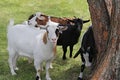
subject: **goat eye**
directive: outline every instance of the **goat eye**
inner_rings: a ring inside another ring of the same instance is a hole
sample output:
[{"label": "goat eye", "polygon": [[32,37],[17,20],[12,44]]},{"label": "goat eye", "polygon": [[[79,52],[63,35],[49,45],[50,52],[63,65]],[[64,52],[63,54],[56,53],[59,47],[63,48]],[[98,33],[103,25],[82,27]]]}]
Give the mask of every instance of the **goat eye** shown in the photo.
[{"label": "goat eye", "polygon": [[47,32],[48,33],[49,33],[48,29]]},{"label": "goat eye", "polygon": [[59,34],[59,29],[55,29],[57,30],[55,32],[57,37]]},{"label": "goat eye", "polygon": [[71,25],[75,25],[75,23],[71,22],[70,23]]}]

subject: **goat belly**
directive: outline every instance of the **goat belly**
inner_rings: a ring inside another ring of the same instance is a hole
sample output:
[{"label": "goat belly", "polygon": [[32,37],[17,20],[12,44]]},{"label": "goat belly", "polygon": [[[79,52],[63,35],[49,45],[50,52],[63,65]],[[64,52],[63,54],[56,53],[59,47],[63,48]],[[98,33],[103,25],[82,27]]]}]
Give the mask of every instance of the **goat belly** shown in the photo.
[{"label": "goat belly", "polygon": [[72,33],[68,31],[65,31],[61,34],[60,35],[57,41],[57,45],[73,45],[77,43],[79,39],[80,33],[81,32],[76,32]]},{"label": "goat belly", "polygon": [[[33,53],[35,53],[33,55],[35,56],[33,57],[38,57],[42,59],[43,60],[49,60],[53,58],[54,56],[54,54],[52,50],[53,48],[53,46],[50,47],[50,45],[49,47],[50,43],[48,43],[45,45],[42,41],[41,39],[38,43],[38,44],[35,49]],[[39,45],[40,44],[42,45]]]},{"label": "goat belly", "polygon": [[8,42],[9,46],[8,47],[12,48],[17,51],[20,55],[25,56],[29,56],[27,55],[32,56],[33,55],[33,51],[35,47],[36,41],[36,35],[39,35],[39,31],[37,30],[31,29],[27,27],[29,26],[21,26],[17,25],[13,27],[8,31]]}]

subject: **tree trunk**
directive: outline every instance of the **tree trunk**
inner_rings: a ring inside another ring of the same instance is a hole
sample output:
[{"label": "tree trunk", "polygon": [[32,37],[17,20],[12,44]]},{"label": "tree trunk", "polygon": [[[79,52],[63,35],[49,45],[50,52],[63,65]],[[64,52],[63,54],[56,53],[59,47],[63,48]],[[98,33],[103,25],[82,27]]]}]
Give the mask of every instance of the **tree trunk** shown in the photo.
[{"label": "tree trunk", "polygon": [[96,60],[93,62],[94,66],[93,64],[94,69],[93,67],[91,71],[92,74],[88,76],[88,79],[91,80],[120,80],[120,48],[120,0],[87,0],[89,5],[89,8],[91,16],[92,23],[94,32],[94,36],[95,38],[96,44],[98,51]]}]

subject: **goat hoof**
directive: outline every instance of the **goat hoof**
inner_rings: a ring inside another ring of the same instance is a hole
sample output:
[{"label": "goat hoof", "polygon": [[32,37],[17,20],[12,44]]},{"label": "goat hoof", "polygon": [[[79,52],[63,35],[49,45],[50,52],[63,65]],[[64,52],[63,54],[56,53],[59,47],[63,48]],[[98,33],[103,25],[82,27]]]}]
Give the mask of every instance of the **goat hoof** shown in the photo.
[{"label": "goat hoof", "polygon": [[77,80],[84,80],[81,78],[79,76]]},{"label": "goat hoof", "polygon": [[32,59],[29,59],[28,57],[28,63],[31,64],[32,64]]},{"label": "goat hoof", "polygon": [[53,67],[54,66],[50,65],[50,69],[53,69]]},{"label": "goat hoof", "polygon": [[36,76],[36,80],[41,80],[39,76]]},{"label": "goat hoof", "polygon": [[63,60],[66,60],[66,57],[63,57]]},{"label": "goat hoof", "polygon": [[15,70],[19,70],[18,66],[17,68],[16,66]]},{"label": "goat hoof", "polygon": [[53,80],[50,78],[46,78],[46,80]]},{"label": "goat hoof", "polygon": [[63,60],[66,60],[66,58],[63,58]]},{"label": "goat hoof", "polygon": [[72,55],[69,57],[72,58]]},{"label": "goat hoof", "polygon": [[17,75],[15,72],[11,74],[14,76]]}]

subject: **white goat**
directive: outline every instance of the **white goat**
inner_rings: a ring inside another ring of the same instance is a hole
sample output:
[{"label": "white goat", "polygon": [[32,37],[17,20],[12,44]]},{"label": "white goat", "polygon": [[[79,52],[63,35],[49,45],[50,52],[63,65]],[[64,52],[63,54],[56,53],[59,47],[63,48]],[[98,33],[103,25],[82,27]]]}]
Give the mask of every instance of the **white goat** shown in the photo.
[{"label": "white goat", "polygon": [[[56,44],[58,37],[56,34],[59,30],[57,29],[61,29],[60,25],[58,28],[58,25],[60,24],[50,21],[50,17],[49,20],[46,25],[46,29],[40,29],[40,30],[29,27],[29,25],[17,24],[19,25],[14,25],[14,21],[12,20],[10,20],[10,22],[8,26],[8,34],[7,32],[8,43],[9,59],[8,59],[10,70],[11,68],[11,73],[12,75],[16,75],[15,71],[13,71],[19,69],[16,66],[16,61],[19,55],[24,56],[31,58],[35,59],[34,60],[34,65],[37,73],[36,76],[36,80],[41,80],[40,75],[41,68],[43,60],[44,61],[46,61],[46,78],[47,80],[51,80],[51,78],[50,78],[48,70],[50,66],[51,61],[53,60],[56,53]],[[64,30],[63,27],[61,28]]]}]

